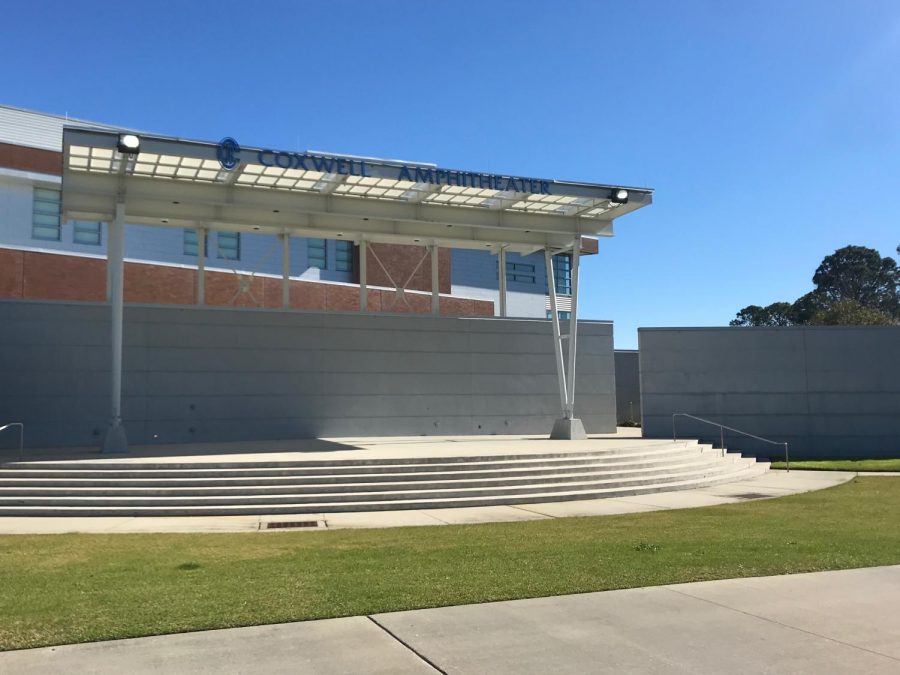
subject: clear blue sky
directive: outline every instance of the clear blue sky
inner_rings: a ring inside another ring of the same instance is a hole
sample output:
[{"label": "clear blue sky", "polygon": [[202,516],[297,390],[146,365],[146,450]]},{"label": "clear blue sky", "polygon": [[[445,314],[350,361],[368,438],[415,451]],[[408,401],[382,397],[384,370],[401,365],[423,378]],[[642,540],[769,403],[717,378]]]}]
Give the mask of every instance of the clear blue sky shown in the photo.
[{"label": "clear blue sky", "polygon": [[228,134],[247,144],[402,158],[466,169],[653,187],[655,204],[618,222],[616,237],[601,241],[600,255],[583,265],[583,316],[616,321],[616,347],[635,347],[637,326],[725,325],[743,305],[794,299],[810,289],[813,270],[825,255],[850,242],[893,254],[900,237],[900,8],[897,0],[583,2],[223,2],[7,3],[0,24],[0,102],[183,137],[216,140]]}]

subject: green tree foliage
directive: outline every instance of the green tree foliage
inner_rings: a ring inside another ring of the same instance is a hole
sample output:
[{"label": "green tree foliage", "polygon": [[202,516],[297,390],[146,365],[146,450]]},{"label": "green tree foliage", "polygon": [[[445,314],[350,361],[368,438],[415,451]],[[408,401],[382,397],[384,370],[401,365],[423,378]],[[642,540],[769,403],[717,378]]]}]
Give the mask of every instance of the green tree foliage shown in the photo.
[{"label": "green tree foliage", "polygon": [[810,323],[814,325],[891,325],[895,322],[891,316],[886,313],[873,308],[863,306],[855,300],[847,299],[834,302],[826,309],[815,314]]},{"label": "green tree foliage", "polygon": [[816,288],[792,303],[777,302],[765,307],[751,305],[740,310],[729,325],[738,326],[842,325],[877,325],[900,324],[900,269],[894,259],[888,256],[883,258],[875,249],[852,245],[847,246],[824,258],[812,277]]},{"label": "green tree foliage", "polygon": [[731,321],[729,325],[760,326],[789,326],[793,324],[792,304],[785,302],[777,302],[765,307],[751,305],[744,308],[737,314],[737,318]]},{"label": "green tree foliage", "polygon": [[827,300],[829,305],[835,302],[845,300],[853,300],[861,306],[876,309],[894,316],[900,316],[900,271],[895,260],[890,257],[882,258],[876,250],[858,246],[847,246],[826,257],[813,275],[813,282],[816,286],[816,291],[822,294]]}]

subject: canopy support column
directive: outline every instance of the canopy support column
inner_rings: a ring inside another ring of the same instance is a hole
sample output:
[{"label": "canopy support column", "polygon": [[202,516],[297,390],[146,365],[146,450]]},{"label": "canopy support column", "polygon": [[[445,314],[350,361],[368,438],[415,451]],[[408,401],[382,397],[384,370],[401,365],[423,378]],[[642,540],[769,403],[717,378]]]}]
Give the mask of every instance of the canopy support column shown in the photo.
[{"label": "canopy support column", "polygon": [[499,299],[499,313],[500,317],[507,317],[507,286],[506,263],[506,245],[501,245],[498,256]]},{"label": "canopy support column", "polygon": [[360,304],[360,312],[367,312],[367,243],[365,239],[359,240],[359,282]]},{"label": "canopy support column", "polygon": [[431,289],[432,293],[431,300],[431,311],[433,315],[439,315],[440,311],[439,284],[439,265],[438,246],[434,242],[430,247],[431,253]]},{"label": "canopy support column", "polygon": [[[557,300],[555,278],[550,251],[545,249],[545,262],[554,339],[554,346],[561,405],[563,416],[555,421],[550,437],[552,439],[574,440],[587,438],[582,421],[574,416],[574,382],[575,342],[577,334],[571,327],[577,321],[576,306],[576,280],[573,274],[573,293],[569,335],[561,335]],[[569,368],[568,379],[565,371],[562,340],[569,340]],[[573,267],[576,248],[581,244],[577,239],[573,249]]]},{"label": "canopy support column", "polygon": [[197,292],[197,305],[205,305],[205,270],[206,248],[207,228],[200,227],[196,229],[198,248]]},{"label": "canopy support column", "polygon": [[282,242],[282,309],[289,309],[290,305],[290,237],[288,233],[281,234]]},{"label": "canopy support column", "polygon": [[570,419],[574,417],[575,382],[576,349],[577,339],[577,314],[578,292],[578,282],[580,255],[580,242],[573,246],[571,274],[571,305],[568,347],[569,351],[568,358],[567,398],[566,417]]},{"label": "canopy support column", "polygon": [[105,453],[122,453],[128,450],[127,439],[122,420],[122,368],[123,346],[124,295],[124,205],[120,202],[116,204],[114,221],[109,224],[107,258],[110,290],[111,346],[111,419],[101,449]]}]

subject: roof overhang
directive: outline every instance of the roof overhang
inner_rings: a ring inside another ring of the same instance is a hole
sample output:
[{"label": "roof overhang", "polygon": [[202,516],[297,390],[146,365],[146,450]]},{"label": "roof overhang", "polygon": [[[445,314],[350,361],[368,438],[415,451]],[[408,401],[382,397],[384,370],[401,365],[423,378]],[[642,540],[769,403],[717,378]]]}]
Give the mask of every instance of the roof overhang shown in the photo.
[{"label": "roof overhang", "polygon": [[[501,245],[518,252],[569,248],[583,236],[612,236],[614,219],[651,203],[651,190],[440,169],[433,165],[307,152],[291,152],[141,135],[139,155],[118,152],[119,132],[68,127],[63,130],[62,208],[65,219],[111,221],[120,202],[128,223],[297,235],[311,237],[496,250]],[[624,188],[628,193],[627,203],[615,203],[614,194]]]}]

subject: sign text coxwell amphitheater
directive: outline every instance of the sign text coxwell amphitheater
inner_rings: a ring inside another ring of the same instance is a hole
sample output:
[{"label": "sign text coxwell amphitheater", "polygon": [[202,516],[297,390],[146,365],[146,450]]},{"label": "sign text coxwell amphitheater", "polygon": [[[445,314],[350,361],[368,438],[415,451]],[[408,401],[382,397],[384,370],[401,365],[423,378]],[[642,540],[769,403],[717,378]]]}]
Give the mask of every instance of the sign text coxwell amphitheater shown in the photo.
[{"label": "sign text coxwell amphitheater", "polygon": [[[365,159],[266,149],[254,150],[256,162],[262,166],[314,171],[328,174],[386,178],[408,182],[476,188],[513,192],[543,194],[550,194],[551,182],[547,180],[483,173],[441,169],[431,166],[385,163],[378,163],[376,167],[372,162]],[[228,170],[234,169],[241,161],[241,148],[233,138],[225,138],[217,145],[217,156],[222,167]]]}]

